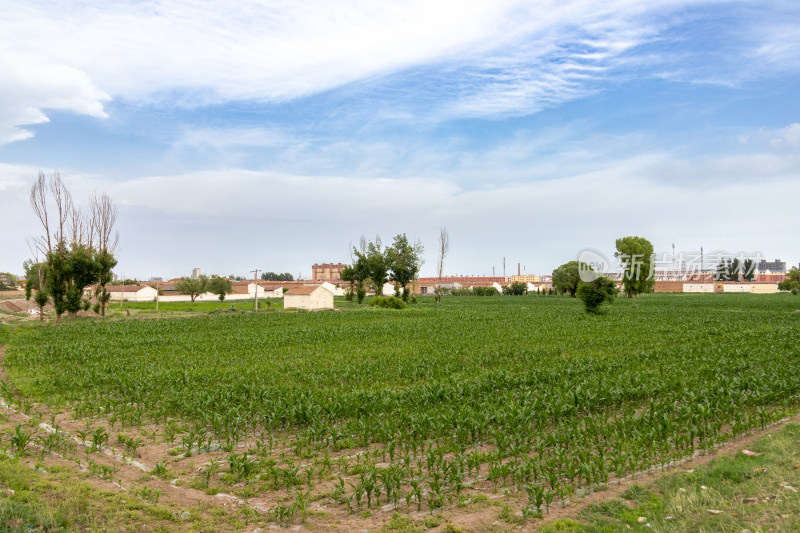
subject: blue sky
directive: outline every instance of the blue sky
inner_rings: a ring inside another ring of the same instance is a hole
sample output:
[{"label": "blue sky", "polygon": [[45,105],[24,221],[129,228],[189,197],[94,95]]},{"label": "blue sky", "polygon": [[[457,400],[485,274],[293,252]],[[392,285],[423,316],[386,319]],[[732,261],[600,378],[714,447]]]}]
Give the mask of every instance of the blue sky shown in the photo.
[{"label": "blue sky", "polygon": [[628,234],[649,237],[659,252],[696,249],[757,252],[797,264],[800,184],[800,9],[795,2],[574,1],[570,2],[376,2],[345,0],[338,2],[246,2],[235,10],[216,2],[5,2],[0,13],[0,212],[1,271],[21,272],[21,262],[31,255],[25,240],[40,233],[26,197],[37,172],[59,171],[79,203],[97,191],[108,191],[120,209],[120,272],[137,277],[187,275],[195,265],[210,273],[243,275],[254,268],[309,275],[312,262],[348,261],[350,244],[379,233],[386,242],[401,231],[421,240],[427,249],[423,275],[433,273],[439,227],[448,227],[452,245],[445,269],[454,274],[500,274],[505,256],[508,274],[521,262],[527,273],[548,273],[587,246],[612,254],[615,239]]}]

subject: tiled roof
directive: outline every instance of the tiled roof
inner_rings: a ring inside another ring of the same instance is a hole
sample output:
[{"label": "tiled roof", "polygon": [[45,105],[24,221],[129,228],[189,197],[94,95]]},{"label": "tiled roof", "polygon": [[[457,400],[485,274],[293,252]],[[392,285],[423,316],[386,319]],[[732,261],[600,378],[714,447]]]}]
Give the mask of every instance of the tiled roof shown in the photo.
[{"label": "tiled roof", "polygon": [[314,292],[318,288],[323,287],[320,285],[309,285],[305,286],[297,286],[292,288],[284,294],[291,295],[308,295]]},{"label": "tiled roof", "polygon": [[144,288],[144,287],[136,285],[126,285],[122,286],[116,285],[117,286],[112,285],[108,285],[106,289],[110,292],[137,292]]}]

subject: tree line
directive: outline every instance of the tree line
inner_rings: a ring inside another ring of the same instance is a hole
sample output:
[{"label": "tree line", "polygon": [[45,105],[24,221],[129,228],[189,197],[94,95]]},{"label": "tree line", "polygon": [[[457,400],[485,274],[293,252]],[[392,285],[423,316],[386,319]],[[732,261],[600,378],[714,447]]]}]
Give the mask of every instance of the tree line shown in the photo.
[{"label": "tree line", "polygon": [[405,234],[397,234],[391,245],[384,247],[379,234],[374,241],[368,241],[363,235],[360,240],[359,246],[353,248],[353,261],[343,269],[340,275],[341,279],[351,284],[345,294],[349,302],[356,298],[358,303],[362,303],[366,295],[368,283],[372,286],[377,296],[382,294],[383,286],[389,281],[395,283],[395,297],[402,298],[403,302],[408,302],[410,293],[408,286],[418,275],[423,262],[422,255],[424,248],[419,240],[411,244]]}]

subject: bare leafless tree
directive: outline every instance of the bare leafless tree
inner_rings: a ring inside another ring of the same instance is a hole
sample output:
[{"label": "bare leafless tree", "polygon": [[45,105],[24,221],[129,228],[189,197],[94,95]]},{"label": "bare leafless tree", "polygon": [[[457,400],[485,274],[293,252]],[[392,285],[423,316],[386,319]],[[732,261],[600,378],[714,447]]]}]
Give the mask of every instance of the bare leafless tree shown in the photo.
[{"label": "bare leafless tree", "polygon": [[98,197],[96,194],[91,200],[90,205],[90,219],[91,231],[97,240],[97,249],[104,252],[115,253],[119,243],[119,234],[114,228],[116,223],[118,212],[111,199],[108,194],[104,193]]},{"label": "bare leafless tree", "polygon": [[54,203],[55,211],[57,218],[57,229],[54,238],[56,249],[63,251],[66,247],[67,241],[67,226],[73,214],[74,206],[71,195],[62,180],[59,173],[55,172],[49,183],[50,192]]},{"label": "bare leafless tree", "polygon": [[100,307],[101,316],[105,316],[105,308],[111,296],[106,289],[106,284],[112,280],[111,269],[118,263],[114,257],[118,247],[119,235],[115,228],[118,211],[108,194],[104,193],[100,196],[95,195],[90,201],[90,233],[95,236],[98,255],[98,263],[100,267],[100,271],[97,284],[95,286],[95,295]]},{"label": "bare leafless tree", "polygon": [[445,226],[440,229],[439,246],[438,275],[438,282],[435,293],[436,293],[436,304],[440,303],[440,299],[442,290],[442,282],[444,261],[449,251],[449,235]]},{"label": "bare leafless tree", "polygon": [[40,171],[37,179],[32,186],[30,196],[30,202],[34,212],[42,225],[43,229],[43,235],[33,240],[33,248],[46,255],[52,250],[51,234],[49,222],[47,196],[47,181],[44,173]]}]

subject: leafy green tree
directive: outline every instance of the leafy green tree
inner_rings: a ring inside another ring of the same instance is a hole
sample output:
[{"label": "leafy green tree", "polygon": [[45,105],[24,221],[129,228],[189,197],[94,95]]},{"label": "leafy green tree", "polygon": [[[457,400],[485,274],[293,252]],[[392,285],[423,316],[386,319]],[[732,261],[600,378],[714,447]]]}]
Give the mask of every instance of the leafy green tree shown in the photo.
[{"label": "leafy green tree", "polygon": [[780,282],[778,286],[779,290],[784,291],[790,291],[796,294],[800,291],[800,269],[797,267],[792,267],[787,274],[788,278]]},{"label": "leafy green tree", "polygon": [[390,280],[398,284],[402,290],[402,298],[404,302],[408,302],[408,292],[407,285],[417,278],[421,267],[423,263],[422,257],[423,247],[419,240],[412,245],[408,240],[405,234],[400,234],[395,237],[392,245],[386,249],[385,255],[391,271]]},{"label": "leafy green tree", "polygon": [[[48,182],[41,171],[31,190],[30,200],[34,213],[42,224],[43,234],[34,240],[34,253],[43,253],[46,267],[47,293],[52,300],[58,323],[65,311],[74,316],[79,310],[88,309],[91,305],[86,295],[86,288],[94,284],[104,285],[109,281],[111,264],[116,264],[112,252],[118,240],[118,235],[111,239],[116,216],[116,211],[109,197],[104,194],[99,198],[94,197],[90,205],[91,209],[87,217],[74,203],[71,196],[57,172]],[[43,283],[37,281],[43,296],[37,296],[38,301],[45,301]],[[31,292],[29,287],[26,292],[29,297]]]},{"label": "leafy green tree", "polygon": [[744,259],[743,261],[738,258],[728,259],[724,257],[716,267],[715,278],[718,281],[730,281],[734,282],[743,281],[752,281],[755,276],[755,262],[751,259]]},{"label": "leafy green tree", "polygon": [[42,262],[35,262],[31,260],[26,260],[23,264],[26,279],[25,288],[25,296],[27,300],[31,299],[32,293],[35,289],[33,296],[34,301],[39,308],[39,315],[40,321],[44,321],[44,306],[49,302],[48,281],[48,275],[49,269],[47,264]]},{"label": "leafy green tree", "polygon": [[349,282],[349,288],[345,292],[345,296],[347,301],[352,301],[353,295],[355,291],[355,284],[354,269],[352,265],[347,265],[340,271],[340,278],[344,281]]},{"label": "leafy green tree", "polygon": [[360,249],[354,249],[354,254],[356,257],[356,263],[368,273],[367,279],[371,280],[374,286],[376,296],[381,296],[384,284],[388,282],[388,275],[390,271],[390,259],[387,251],[383,249],[380,237],[376,236],[375,242],[366,242],[362,236],[362,244]]},{"label": "leafy green tree", "polygon": [[89,301],[84,298],[86,288],[97,282],[100,272],[99,264],[95,261],[95,255],[90,247],[75,242],[66,257],[66,290],[64,294],[64,307],[71,317],[79,311],[89,307],[84,303]]},{"label": "leafy green tree", "polygon": [[0,273],[0,291],[11,290],[15,288],[16,284],[16,279],[14,275],[10,273],[6,272],[7,273]]},{"label": "leafy green tree", "polygon": [[347,265],[342,271],[340,275],[341,279],[350,283],[349,293],[352,300],[352,294],[356,294],[358,304],[363,303],[366,293],[364,286],[365,281],[370,278],[370,274],[365,256],[358,253],[354,248],[354,253],[355,259],[352,265]]},{"label": "leafy green tree", "polygon": [[731,281],[733,276],[732,271],[732,265],[730,259],[722,259],[716,268],[715,275],[715,281]]},{"label": "leafy green tree", "polygon": [[190,295],[192,303],[194,302],[197,296],[207,291],[206,290],[209,278],[203,274],[198,278],[192,278],[184,277],[174,284],[177,292],[184,294]]},{"label": "leafy green tree", "polygon": [[614,281],[603,276],[599,276],[590,282],[580,282],[577,292],[578,297],[583,301],[586,312],[596,314],[600,313],[601,308],[604,303],[611,304],[618,293],[618,288]]},{"label": "leafy green tree", "polygon": [[205,288],[206,291],[217,295],[220,301],[224,301],[226,295],[232,293],[233,289],[231,281],[225,278],[215,275],[213,275],[208,281]]},{"label": "leafy green tree", "polygon": [[99,306],[98,310],[102,316],[105,316],[105,311],[110,299],[111,295],[107,288],[108,284],[113,280],[113,274],[112,270],[117,264],[117,260],[110,252],[101,250],[95,253],[95,260],[98,266],[98,282],[95,294]]},{"label": "leafy green tree", "polygon": [[619,259],[623,267],[623,289],[626,296],[634,298],[639,294],[649,292],[653,289],[655,281],[653,276],[654,268],[654,248],[651,242],[643,237],[635,236],[628,236],[617,239],[615,256]]},{"label": "leafy green tree", "polygon": [[561,265],[554,270],[552,274],[552,283],[553,287],[558,293],[563,294],[568,293],[572,298],[576,297],[577,290],[580,282],[579,261],[570,261]]},{"label": "leafy green tree", "polygon": [[63,243],[47,255],[47,261],[49,272],[50,286],[49,290],[56,316],[57,323],[59,322],[63,313],[67,311],[66,302],[66,296],[69,283],[69,276],[66,263],[66,255]]},{"label": "leafy green tree", "polygon": [[753,259],[745,259],[743,265],[743,276],[744,280],[748,281],[752,281],[755,277],[755,269],[756,265]]}]

